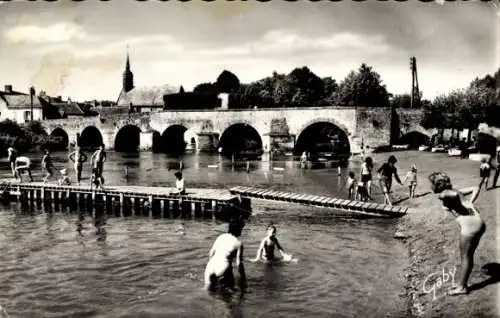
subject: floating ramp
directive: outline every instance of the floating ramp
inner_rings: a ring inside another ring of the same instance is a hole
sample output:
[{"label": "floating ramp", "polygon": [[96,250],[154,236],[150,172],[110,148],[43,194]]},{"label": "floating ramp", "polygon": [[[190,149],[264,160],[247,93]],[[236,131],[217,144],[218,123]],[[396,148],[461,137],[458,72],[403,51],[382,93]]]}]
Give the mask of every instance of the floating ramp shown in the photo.
[{"label": "floating ramp", "polygon": [[384,217],[399,217],[405,215],[408,211],[408,207],[396,206],[392,206],[370,202],[365,202],[341,199],[337,198],[288,192],[277,191],[266,189],[239,186],[229,189],[230,193],[240,195],[241,197],[252,198],[274,201],[289,202],[298,204],[328,208],[344,211],[350,214],[356,214],[365,216]]}]

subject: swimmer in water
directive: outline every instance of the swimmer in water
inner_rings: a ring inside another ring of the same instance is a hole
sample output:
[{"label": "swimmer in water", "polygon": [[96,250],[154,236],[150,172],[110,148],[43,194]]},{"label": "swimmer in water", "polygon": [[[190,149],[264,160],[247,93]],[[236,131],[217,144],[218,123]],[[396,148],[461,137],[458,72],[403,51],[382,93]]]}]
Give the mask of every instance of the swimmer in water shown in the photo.
[{"label": "swimmer in water", "polygon": [[234,289],[235,280],[233,272],[233,263],[235,260],[239,273],[240,279],[239,284],[241,289],[245,289],[247,287],[245,271],[243,261],[243,244],[240,240],[241,233],[244,226],[244,222],[240,220],[236,220],[229,223],[228,233],[225,233],[218,236],[209,253],[209,260],[206,266],[204,277],[206,290],[214,291],[217,287]]},{"label": "swimmer in water", "polygon": [[262,240],[258,250],[255,258],[250,261],[255,262],[261,260],[269,262],[280,260],[281,258],[276,256],[274,252],[276,246],[281,254],[283,260],[290,260],[291,256],[285,253],[276,236],[276,232],[277,230],[275,224],[270,224],[267,228],[267,236]]},{"label": "swimmer in water", "polygon": [[486,228],[485,224],[482,219],[478,210],[474,205],[474,203],[478,196],[481,188],[479,187],[475,188],[469,201],[464,200],[464,194],[458,190],[452,188],[451,179],[445,174],[440,172],[436,172],[431,174],[428,178],[432,185],[432,189],[434,193],[438,194],[438,198],[442,201],[442,206],[444,210],[449,212],[454,215],[461,228],[460,239],[459,243],[461,259],[461,265],[460,274],[457,286],[447,294],[451,295],[467,294],[467,283],[474,264],[474,254],[482,236],[485,232]]}]

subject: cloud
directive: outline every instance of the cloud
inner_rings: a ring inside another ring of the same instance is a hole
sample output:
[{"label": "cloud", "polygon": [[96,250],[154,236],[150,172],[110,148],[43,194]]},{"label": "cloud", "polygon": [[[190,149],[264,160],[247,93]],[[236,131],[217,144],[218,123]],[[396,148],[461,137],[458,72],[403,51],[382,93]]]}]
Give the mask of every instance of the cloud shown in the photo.
[{"label": "cloud", "polygon": [[258,56],[282,55],[284,57],[288,55],[323,53],[336,53],[357,52],[365,55],[382,54],[387,52],[392,49],[383,35],[367,35],[345,32],[327,36],[311,38],[302,36],[287,30],[273,30],[264,34],[260,39],[235,46],[202,50],[199,54],[210,56],[223,56],[227,57]]},{"label": "cloud", "polygon": [[72,40],[85,38],[87,35],[81,27],[73,23],[61,22],[63,23],[57,23],[49,26],[43,27],[35,25],[30,25],[18,26],[5,31],[4,35],[6,39],[13,43],[50,43],[67,42]]},{"label": "cloud", "polygon": [[125,55],[126,47],[128,45],[130,50],[134,52],[140,52],[145,53],[152,52],[156,52],[161,54],[168,53],[182,52],[184,49],[183,45],[173,37],[168,35],[149,35],[147,36],[137,37],[108,41],[99,41],[102,43],[96,43],[92,47],[82,48],[81,47],[75,50],[77,55],[83,57],[111,56],[118,55]]}]

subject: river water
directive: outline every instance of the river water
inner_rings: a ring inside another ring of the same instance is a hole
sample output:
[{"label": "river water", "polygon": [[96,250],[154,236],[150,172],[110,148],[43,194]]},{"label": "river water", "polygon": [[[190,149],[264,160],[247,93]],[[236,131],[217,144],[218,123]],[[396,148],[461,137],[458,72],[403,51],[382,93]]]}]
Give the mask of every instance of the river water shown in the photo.
[{"label": "river water", "polygon": [[[28,211],[15,203],[0,209],[0,303],[12,317],[328,317],[400,317],[405,315],[406,303],[400,296],[404,282],[402,272],[407,262],[406,247],[392,238],[397,220],[370,219],[366,220],[339,218],[324,210],[300,206],[252,201],[253,215],[248,221],[242,235],[247,259],[253,257],[261,239],[265,234],[266,224],[272,220],[278,227],[278,237],[285,250],[298,258],[298,262],[273,266],[246,262],[249,292],[230,296],[209,296],[202,290],[204,267],[211,244],[219,234],[226,231],[226,225],[212,220],[190,220],[184,222],[186,235],[176,233],[180,220],[133,217],[121,218],[109,217],[95,221],[86,213],[75,211],[44,213],[38,210]],[[346,167],[342,172],[343,176],[339,178],[336,169],[320,169],[301,171],[290,161],[252,163],[250,173],[246,173],[244,164],[233,169],[229,159],[220,164],[218,155],[188,155],[183,158],[186,187],[227,187],[235,185],[247,185],[328,195],[344,195],[339,190],[345,181]],[[104,174],[107,184],[170,186],[174,183],[173,174],[178,161],[161,154],[124,154],[109,152]],[[56,167],[70,166],[62,152],[54,155]],[[39,160],[35,160],[34,179],[41,179]],[[8,177],[6,163],[2,162],[2,178]],[[87,168],[83,176],[89,178]],[[124,173],[128,166],[128,178]]]}]

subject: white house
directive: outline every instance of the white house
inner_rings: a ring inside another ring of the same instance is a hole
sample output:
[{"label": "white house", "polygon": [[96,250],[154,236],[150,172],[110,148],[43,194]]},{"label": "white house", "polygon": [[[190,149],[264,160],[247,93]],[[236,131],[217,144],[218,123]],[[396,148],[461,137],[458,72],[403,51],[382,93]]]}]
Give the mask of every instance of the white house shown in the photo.
[{"label": "white house", "polygon": [[[5,91],[0,91],[0,121],[8,119],[12,120],[18,123],[22,123],[29,122],[31,119],[36,120],[43,120],[43,110],[42,105],[39,99],[35,94],[33,97],[33,105],[31,105],[31,99],[30,95],[15,91],[13,91],[11,85],[5,85]],[[31,113],[33,110],[33,118],[31,118]]]}]

